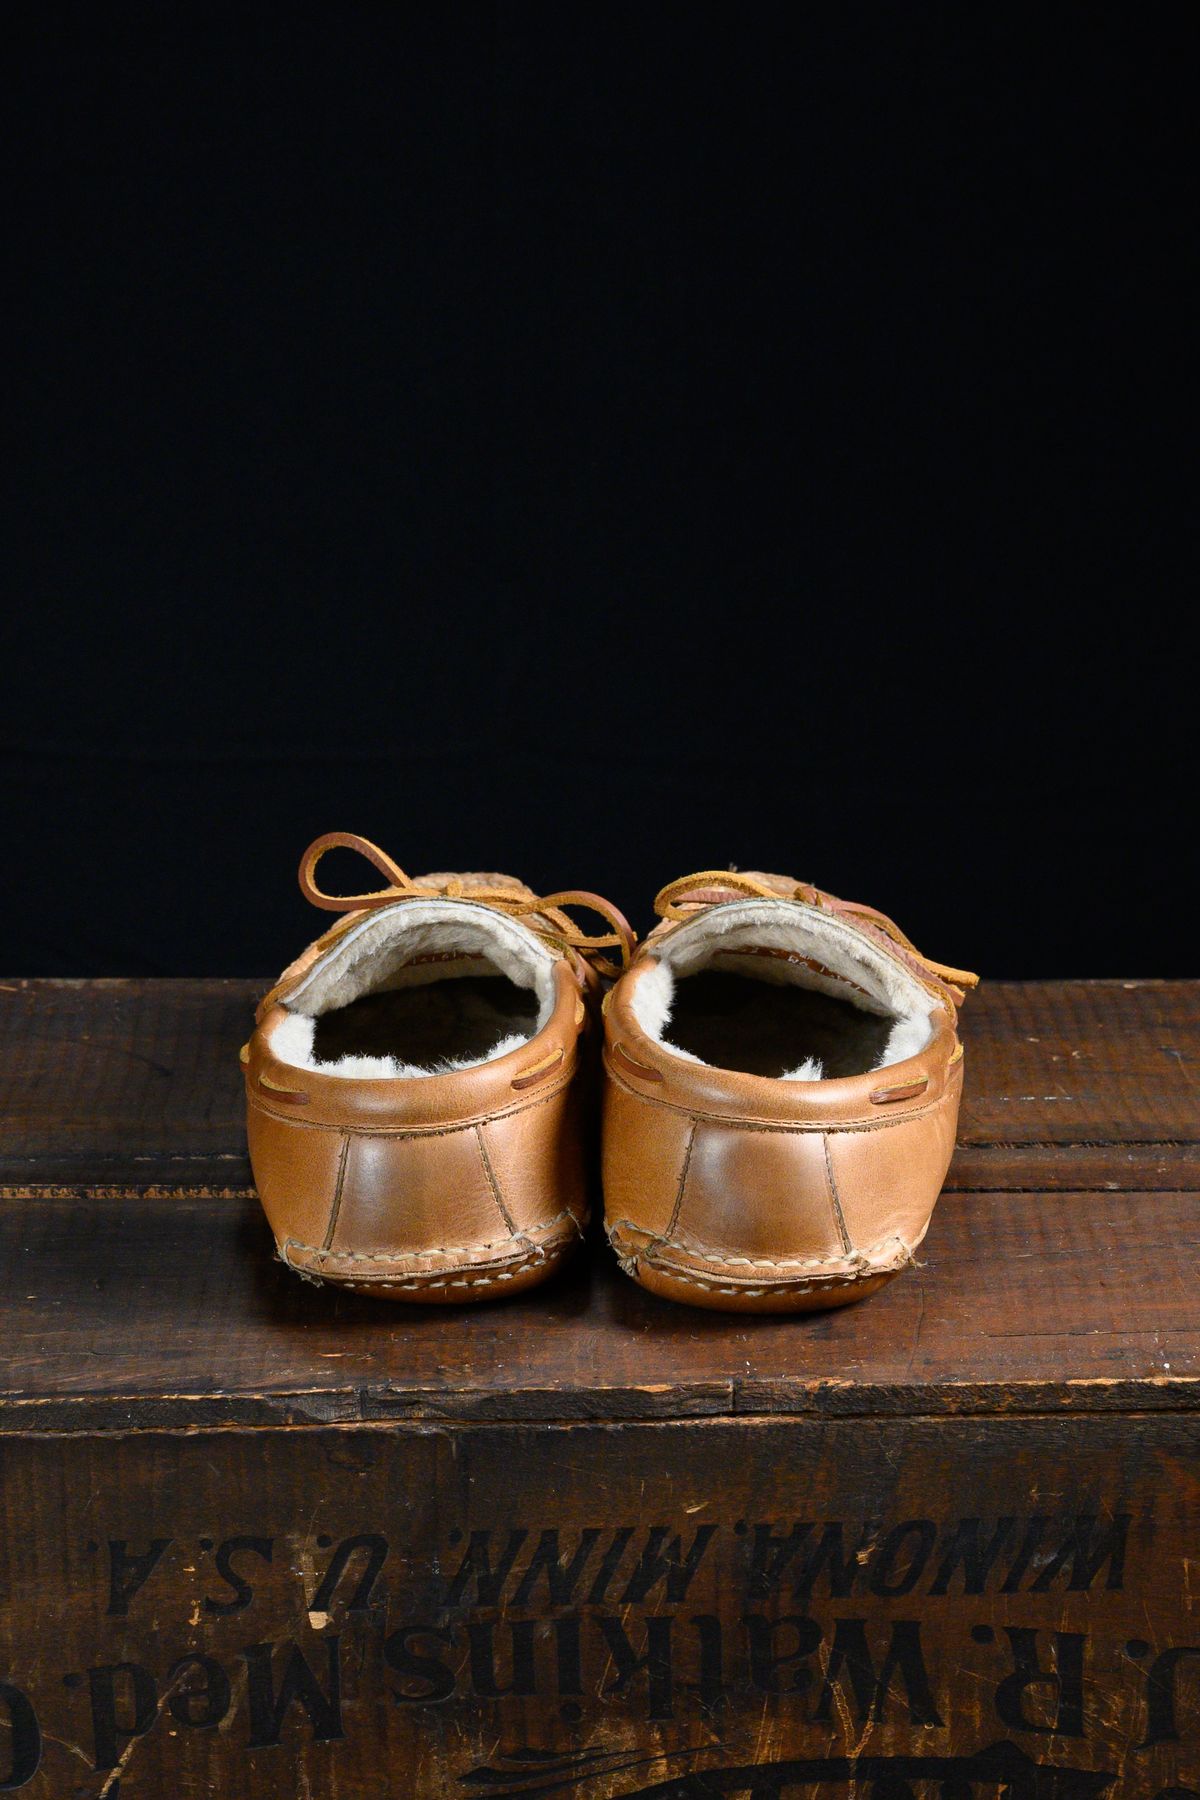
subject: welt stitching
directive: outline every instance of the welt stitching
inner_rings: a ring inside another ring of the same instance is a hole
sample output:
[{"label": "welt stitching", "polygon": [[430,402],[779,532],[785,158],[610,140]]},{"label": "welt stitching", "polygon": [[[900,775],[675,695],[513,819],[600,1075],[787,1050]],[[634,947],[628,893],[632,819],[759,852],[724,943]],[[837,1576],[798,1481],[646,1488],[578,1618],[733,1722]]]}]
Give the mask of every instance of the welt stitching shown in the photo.
[{"label": "welt stitching", "polygon": [[649,1095],[627,1084],[606,1064],[606,1073],[614,1085],[633,1098],[645,1104],[742,1131],[792,1134],[807,1133],[869,1132],[900,1128],[909,1121],[929,1115],[955,1097],[949,1085],[937,1099],[924,1106],[878,1120],[811,1123],[746,1120],[720,1113],[687,1106]]},{"label": "welt stitching", "polygon": [[[476,1288],[513,1280],[519,1275],[533,1268],[546,1268],[548,1259],[535,1256],[507,1271],[497,1271],[489,1275],[445,1277],[438,1279],[411,1278],[400,1281],[386,1280],[374,1280],[369,1283],[370,1287],[405,1292],[427,1291],[445,1289]],[[560,1253],[556,1251],[551,1261],[555,1260]]]},{"label": "welt stitching", "polygon": [[[695,1255],[708,1262],[757,1268],[782,1268],[815,1269],[838,1265],[844,1268],[850,1263],[847,1274],[862,1273],[864,1261],[869,1265],[868,1253],[851,1251],[848,1255],[831,1255],[808,1258],[753,1258],[727,1254],[684,1237],[656,1238],[640,1255],[648,1257],[658,1249],[676,1250],[688,1255]],[[624,1219],[616,1222],[608,1228],[610,1238],[619,1233],[623,1226],[638,1232],[652,1235],[632,1220]],[[913,1249],[900,1237],[882,1240],[883,1244],[896,1244],[910,1257]],[[876,1245],[871,1248],[877,1252],[882,1245]],[[661,1267],[670,1268],[668,1264],[658,1263]]]},{"label": "welt stitching", "polygon": [[249,1096],[247,1101],[263,1115],[279,1122],[309,1130],[341,1133],[348,1132],[357,1137],[386,1137],[395,1139],[445,1136],[476,1129],[479,1124],[488,1123],[495,1119],[516,1116],[548,1103],[570,1086],[569,1078],[535,1100],[446,1126],[413,1127],[375,1127],[329,1123],[300,1118],[293,1114],[284,1114],[264,1105],[257,1096]]},{"label": "welt stitching", "polygon": [[[325,1247],[305,1243],[290,1237],[284,1240],[283,1248],[317,1256],[325,1260],[368,1262],[403,1262],[406,1253],[396,1251],[374,1252],[333,1251]],[[511,1235],[497,1240],[479,1241],[457,1246],[428,1246],[406,1254],[415,1258],[430,1256],[460,1256],[528,1243],[528,1233],[519,1234],[515,1232]],[[528,1228],[528,1232],[547,1232],[566,1219],[574,1219],[574,1214],[567,1208],[548,1220],[539,1222]]]},{"label": "welt stitching", "polygon": [[[785,1283],[777,1283],[764,1287],[740,1287],[732,1284],[705,1280],[682,1273],[672,1266],[661,1262],[651,1262],[650,1266],[669,1276],[671,1280],[709,1291],[735,1295],[742,1298],[767,1296],[784,1286],[801,1289],[815,1287],[829,1279],[819,1277],[801,1278]],[[848,1276],[848,1281],[868,1280],[875,1273],[883,1272],[867,1269],[854,1272]]]},{"label": "welt stitching", "polygon": [[348,1133],[343,1138],[339,1159],[336,1182],[329,1222],[323,1248],[328,1249],[332,1243],[339,1217],[351,1138]]}]

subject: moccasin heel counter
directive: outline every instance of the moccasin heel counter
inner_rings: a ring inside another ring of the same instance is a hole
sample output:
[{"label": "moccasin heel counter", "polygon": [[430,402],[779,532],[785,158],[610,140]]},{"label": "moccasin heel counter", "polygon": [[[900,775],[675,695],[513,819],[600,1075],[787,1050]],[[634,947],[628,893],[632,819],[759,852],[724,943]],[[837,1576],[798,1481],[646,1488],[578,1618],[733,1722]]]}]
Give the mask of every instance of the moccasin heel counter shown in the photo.
[{"label": "moccasin heel counter", "polygon": [[497,1207],[481,1159],[477,1128],[463,1127],[442,1133],[364,1133],[352,1135],[336,1219],[328,1248],[334,1258],[442,1259],[462,1245],[491,1244],[505,1233],[505,1223]]},{"label": "moccasin heel counter", "polygon": [[543,1098],[495,1115],[440,1128],[390,1129],[325,1128],[273,1117],[251,1103],[251,1148],[261,1195],[284,1262],[304,1276],[359,1291],[417,1302],[473,1301],[503,1296],[540,1281],[579,1243],[587,1216],[585,1165],[578,1119],[581,1096],[569,1077]]},{"label": "moccasin heel counter", "polygon": [[768,1281],[819,1271],[844,1261],[846,1247],[829,1178],[824,1135],[815,1131],[757,1130],[705,1119],[698,1123],[693,1140],[686,1185],[682,1194],[673,1235],[679,1248],[743,1278]]}]

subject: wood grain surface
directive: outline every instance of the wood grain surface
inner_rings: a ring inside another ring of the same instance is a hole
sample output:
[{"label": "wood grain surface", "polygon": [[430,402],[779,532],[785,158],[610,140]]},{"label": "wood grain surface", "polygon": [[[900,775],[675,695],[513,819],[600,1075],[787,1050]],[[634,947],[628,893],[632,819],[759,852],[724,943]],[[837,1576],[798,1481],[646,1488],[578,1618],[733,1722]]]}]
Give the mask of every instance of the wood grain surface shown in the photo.
[{"label": "wood grain surface", "polygon": [[[268,981],[27,981],[0,982],[0,1184],[172,1186],[250,1187],[237,1050],[252,1029],[253,1005]],[[971,997],[961,1016],[968,1072],[950,1187],[1015,1186],[1009,1171],[1036,1172],[1037,1185],[1181,1187],[1180,1171],[1200,1165],[1200,982],[1076,982],[987,984]]]},{"label": "wood grain surface", "polygon": [[[1111,1408],[1190,1404],[1200,1375],[1200,1202],[1191,1190],[1189,1154],[1199,1146],[1200,983],[1112,983],[993,987],[973,1003],[962,1148],[917,1266],[864,1304],[798,1320],[730,1318],[661,1302],[624,1278],[595,1234],[570,1271],[526,1298],[469,1311],[411,1309],[305,1285],[280,1266],[247,1179],[237,1053],[255,983],[22,983],[0,989],[6,1075],[0,1119],[0,1307],[5,1331],[0,1430],[374,1418],[637,1418],[733,1414]],[[1013,1182],[1014,1158],[1052,1162],[1052,1182]],[[1089,1182],[1097,1157],[1124,1178]]]},{"label": "wood grain surface", "polygon": [[282,1268],[248,1181],[237,1058],[259,982],[0,983],[0,1791],[45,1800],[791,1800],[1200,1800],[1200,1107],[1200,986],[1155,982],[990,986],[966,1011],[967,1083],[958,1154],[918,1265],[862,1304],[796,1319],[725,1317],[657,1300],[621,1275],[598,1232],[553,1284],[508,1304],[430,1312],[312,1287]]},{"label": "wood grain surface", "polygon": [[3,1534],[0,1538],[0,1785],[45,1800],[438,1800],[549,1795],[591,1800],[1194,1800],[1200,1764],[1193,1569],[1199,1521],[1197,1419],[1177,1414],[1026,1419],[677,1420],[671,1423],[388,1426],[41,1436],[3,1445]]}]

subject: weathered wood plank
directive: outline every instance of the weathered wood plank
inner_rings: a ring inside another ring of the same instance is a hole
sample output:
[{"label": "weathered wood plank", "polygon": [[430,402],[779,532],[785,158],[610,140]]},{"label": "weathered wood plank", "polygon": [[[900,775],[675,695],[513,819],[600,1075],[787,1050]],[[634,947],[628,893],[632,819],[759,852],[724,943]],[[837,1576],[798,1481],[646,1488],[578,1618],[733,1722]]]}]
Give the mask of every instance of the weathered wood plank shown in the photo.
[{"label": "weathered wood plank", "polygon": [[198,1185],[220,1188],[249,1186],[237,1051],[251,1028],[254,998],[264,987],[255,981],[172,980],[28,981],[0,982],[0,1184],[137,1184],[156,1190]]},{"label": "weathered wood plank", "polygon": [[[917,1268],[863,1306],[803,1320],[732,1320],[659,1303],[620,1277],[600,1242],[563,1280],[515,1305],[468,1313],[414,1313],[304,1286],[279,1268],[246,1181],[236,1049],[257,983],[23,983],[0,992],[7,1075],[0,1111],[7,1198],[0,1200],[0,1295],[7,1347],[0,1414],[5,1429],[102,1429],[366,1418],[641,1418],[745,1413],[1085,1409],[1191,1404],[1200,1367],[1200,1304],[1194,1292],[1200,1204],[1187,1188],[1200,1153],[1191,1081],[1199,1033],[1200,984],[1079,983],[985,989],[971,1012],[972,1075],[958,1160]],[[1130,1134],[1172,1130],[1174,1145]],[[1071,1184],[1080,1167],[1095,1178],[1081,1191]],[[1069,1142],[1052,1140],[1070,1118]]]},{"label": "weathered wood plank", "polygon": [[40,1800],[262,1800],[574,1795],[580,1800],[808,1800],[851,1792],[875,1800],[1188,1800],[1200,1792],[1200,1650],[1194,1577],[1200,1532],[1200,1142],[1194,1093],[1200,987],[1184,983],[988,988],[967,1015],[972,1070],[959,1153],[918,1266],[860,1306],[799,1319],[729,1317],[662,1303],[621,1276],[601,1241],[549,1287],[507,1305],[435,1313],[303,1285],[277,1264],[245,1168],[236,1052],[258,983],[96,983],[0,988],[0,1787]]},{"label": "weathered wood plank", "polygon": [[995,983],[982,988],[963,1011],[962,1028],[971,1064],[957,1133],[961,1145],[1123,1146],[1148,1152],[1148,1160],[1159,1160],[1164,1149],[1200,1142],[1200,982],[1073,981],[1057,983]]},{"label": "weathered wood plank", "polygon": [[[0,1186],[90,1189],[100,1184],[144,1191],[149,1198],[186,1188],[222,1192],[250,1188],[237,1052],[250,1027],[253,1003],[265,981],[91,981],[0,983]],[[962,1022],[970,1060],[952,1187],[1182,1187],[1200,1159],[1200,982],[1069,982],[989,984],[971,999]]]},{"label": "weathered wood plank", "polygon": [[463,1799],[470,1794],[574,1796],[574,1800],[851,1800],[1188,1800],[1200,1784],[1194,1565],[1200,1533],[1200,1420],[1163,1417],[986,1420],[678,1421],[668,1425],[414,1426],[9,1439],[0,1446],[0,1783],[31,1800],[114,1800],[128,1800]]},{"label": "weathered wood plank", "polygon": [[1188,1193],[1057,1194],[944,1195],[917,1266],[860,1305],[795,1319],[708,1314],[655,1299],[620,1273],[603,1241],[591,1245],[572,1271],[524,1298],[474,1309],[409,1309],[302,1283],[273,1259],[271,1240],[254,1201],[187,1197],[150,1204],[103,1195],[89,1201],[38,1199],[0,1203],[0,1311],[5,1327],[0,1429],[112,1427],[359,1417],[527,1418],[646,1417],[764,1411],[807,1413],[1102,1408],[1138,1407],[1200,1404],[1200,1196]]},{"label": "weathered wood plank", "polygon": [[983,1145],[959,1144],[946,1181],[946,1192],[1021,1191],[1031,1192],[1096,1191],[1153,1191],[1163,1189],[1200,1189],[1200,1143],[1010,1144],[995,1143]]}]

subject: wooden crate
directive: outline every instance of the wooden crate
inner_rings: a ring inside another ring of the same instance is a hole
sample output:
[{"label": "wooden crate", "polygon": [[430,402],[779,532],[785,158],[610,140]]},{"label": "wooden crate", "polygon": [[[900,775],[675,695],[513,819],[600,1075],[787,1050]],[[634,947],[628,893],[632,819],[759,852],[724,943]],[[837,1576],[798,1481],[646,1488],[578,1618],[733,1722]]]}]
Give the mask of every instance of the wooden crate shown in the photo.
[{"label": "wooden crate", "polygon": [[860,1306],[795,1320],[720,1317],[654,1300],[619,1274],[602,1243],[555,1285],[510,1304],[457,1312],[411,1311],[305,1285],[276,1264],[246,1167],[237,1058],[257,983],[11,983],[0,989],[0,1497],[0,1788],[40,1800],[527,1796],[919,1800],[1178,1799],[1200,1793],[1200,1301],[1197,1289],[1200,987],[1153,983],[990,986],[967,1010],[968,1082],[958,1155],[918,1267]]}]

